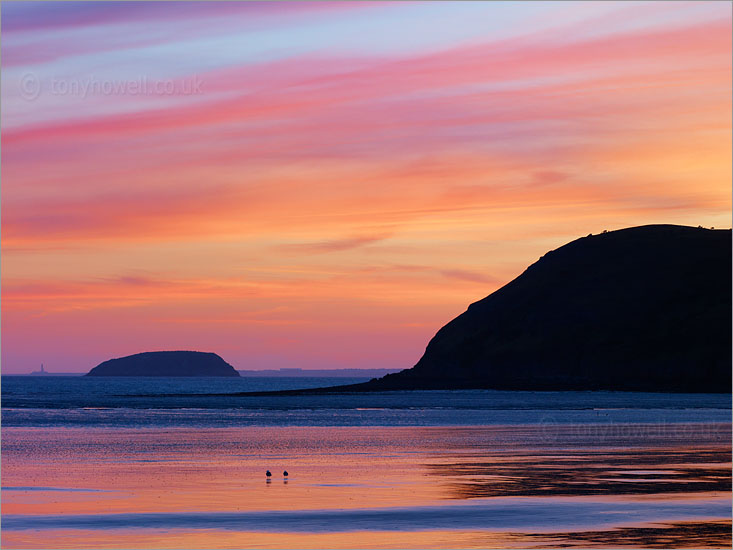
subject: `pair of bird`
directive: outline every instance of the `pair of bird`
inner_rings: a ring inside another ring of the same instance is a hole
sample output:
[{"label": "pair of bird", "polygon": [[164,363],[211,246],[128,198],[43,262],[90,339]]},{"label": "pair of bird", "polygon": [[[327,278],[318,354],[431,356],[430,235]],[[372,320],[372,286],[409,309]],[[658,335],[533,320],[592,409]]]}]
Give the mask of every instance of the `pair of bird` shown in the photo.
[{"label": "pair of bird", "polygon": [[[272,474],[268,469],[266,472],[266,477],[268,477],[268,478],[272,476]],[[284,477],[286,477],[288,476],[288,472],[286,471],[284,471],[283,474]]]}]

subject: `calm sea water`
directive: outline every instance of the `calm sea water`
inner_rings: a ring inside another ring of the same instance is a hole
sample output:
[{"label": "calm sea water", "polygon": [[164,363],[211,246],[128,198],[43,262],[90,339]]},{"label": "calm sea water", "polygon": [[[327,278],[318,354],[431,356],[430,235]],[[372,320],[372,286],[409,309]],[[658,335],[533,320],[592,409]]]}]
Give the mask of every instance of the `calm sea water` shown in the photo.
[{"label": "calm sea water", "polygon": [[535,424],[580,423],[607,424],[643,422],[661,423],[728,422],[731,414],[731,396],[723,394],[682,394],[607,392],[527,392],[479,390],[447,391],[387,392],[368,394],[281,396],[262,396],[192,395],[316,387],[361,382],[361,378],[120,378],[2,376],[2,426],[108,426],[113,427],[160,426],[410,426]]},{"label": "calm sea water", "polygon": [[[362,381],[342,378],[260,378],[220,379],[37,377],[2,376],[2,546],[6,548],[227,548],[284,548],[619,547],[731,547],[731,395],[594,392],[433,391],[301,396],[210,396],[194,395],[326,386]],[[276,474],[266,480],[265,468]]]}]

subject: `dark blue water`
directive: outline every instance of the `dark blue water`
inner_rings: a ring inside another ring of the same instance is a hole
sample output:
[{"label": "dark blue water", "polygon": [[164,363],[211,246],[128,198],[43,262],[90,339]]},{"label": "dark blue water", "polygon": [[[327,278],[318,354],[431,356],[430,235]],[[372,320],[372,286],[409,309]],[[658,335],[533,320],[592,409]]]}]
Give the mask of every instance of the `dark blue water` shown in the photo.
[{"label": "dark blue water", "polygon": [[[369,378],[305,377],[194,377],[96,377],[74,376],[7,376],[2,376],[2,407],[78,408],[83,407],[124,407],[151,408],[170,407],[171,403],[180,401],[160,399],[156,396],[168,394],[213,394],[309,388],[364,382]],[[208,399],[206,407],[221,408],[221,399]],[[149,396],[137,399],[131,396]],[[183,399],[183,406],[189,401]]]},{"label": "dark blue water", "polygon": [[550,427],[559,424],[590,424],[605,427],[634,424],[730,423],[731,415],[731,396],[726,394],[676,394],[621,392],[526,392],[485,390],[386,392],[362,394],[271,396],[199,395],[315,387],[361,382],[362,378],[263,378],[115,378],[2,376],[2,426],[203,427],[250,426],[422,426],[539,424]]},{"label": "dark blue water", "polygon": [[483,501],[479,503],[452,503],[448,505],[356,509],[228,512],[126,513],[70,515],[3,515],[4,528],[12,530],[64,529],[102,530],[125,529],[221,529],[239,531],[318,533],[361,531],[417,531],[442,529],[459,530],[493,529],[508,530],[551,530],[559,525],[576,529],[594,529],[612,527],[622,522],[663,521],[671,518],[688,520],[697,518],[726,517],[730,515],[730,502],[724,499],[696,502],[677,501],[663,502],[619,502],[587,501],[581,504],[575,501],[525,497]]}]

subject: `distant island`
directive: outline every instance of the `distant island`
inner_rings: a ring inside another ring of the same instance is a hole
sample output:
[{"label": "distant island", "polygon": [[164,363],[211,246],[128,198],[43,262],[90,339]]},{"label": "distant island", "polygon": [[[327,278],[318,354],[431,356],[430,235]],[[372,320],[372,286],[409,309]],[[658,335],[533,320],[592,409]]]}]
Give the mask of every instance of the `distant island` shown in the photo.
[{"label": "distant island", "polygon": [[731,231],[668,225],[650,225],[586,236],[547,253],[517,278],[485,298],[470,305],[466,311],[440,329],[428,344],[423,356],[413,368],[359,384],[304,390],[299,393],[473,388],[519,390],[604,390],[730,393],[731,389]]},{"label": "distant island", "polygon": [[85,376],[124,376],[147,377],[240,377],[239,373],[217,354],[193,351],[159,351],[140,353],[120,358],[107,360],[90,370]]}]

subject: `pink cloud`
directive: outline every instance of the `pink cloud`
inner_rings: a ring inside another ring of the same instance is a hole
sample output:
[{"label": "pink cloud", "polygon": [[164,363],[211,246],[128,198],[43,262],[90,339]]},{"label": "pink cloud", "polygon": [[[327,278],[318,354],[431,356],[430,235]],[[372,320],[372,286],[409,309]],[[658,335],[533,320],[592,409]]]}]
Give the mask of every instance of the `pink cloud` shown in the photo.
[{"label": "pink cloud", "polygon": [[[213,70],[203,76],[205,95],[160,102],[153,108],[126,97],[129,114],[97,116],[70,109],[66,120],[3,128],[2,252],[3,258],[3,344],[32,350],[37,333],[63,356],[90,345],[89,362],[157,346],[231,350],[237,362],[260,361],[261,368],[303,361],[312,366],[374,366],[374,362],[398,361],[409,367],[433,331],[464,307],[518,273],[546,250],[590,231],[658,221],[712,225],[730,218],[731,23],[726,20],[598,35],[551,33],[397,57],[301,56],[275,62]],[[120,252],[119,267],[161,262],[161,272],[114,270],[99,257]],[[113,7],[94,16],[100,22],[116,18]],[[218,262],[200,251],[224,249]],[[58,23],[71,28],[80,22],[62,16]],[[354,358],[353,349],[369,349],[367,356]],[[18,32],[30,31],[31,23],[19,21]],[[52,266],[64,268],[64,281]]]}]

